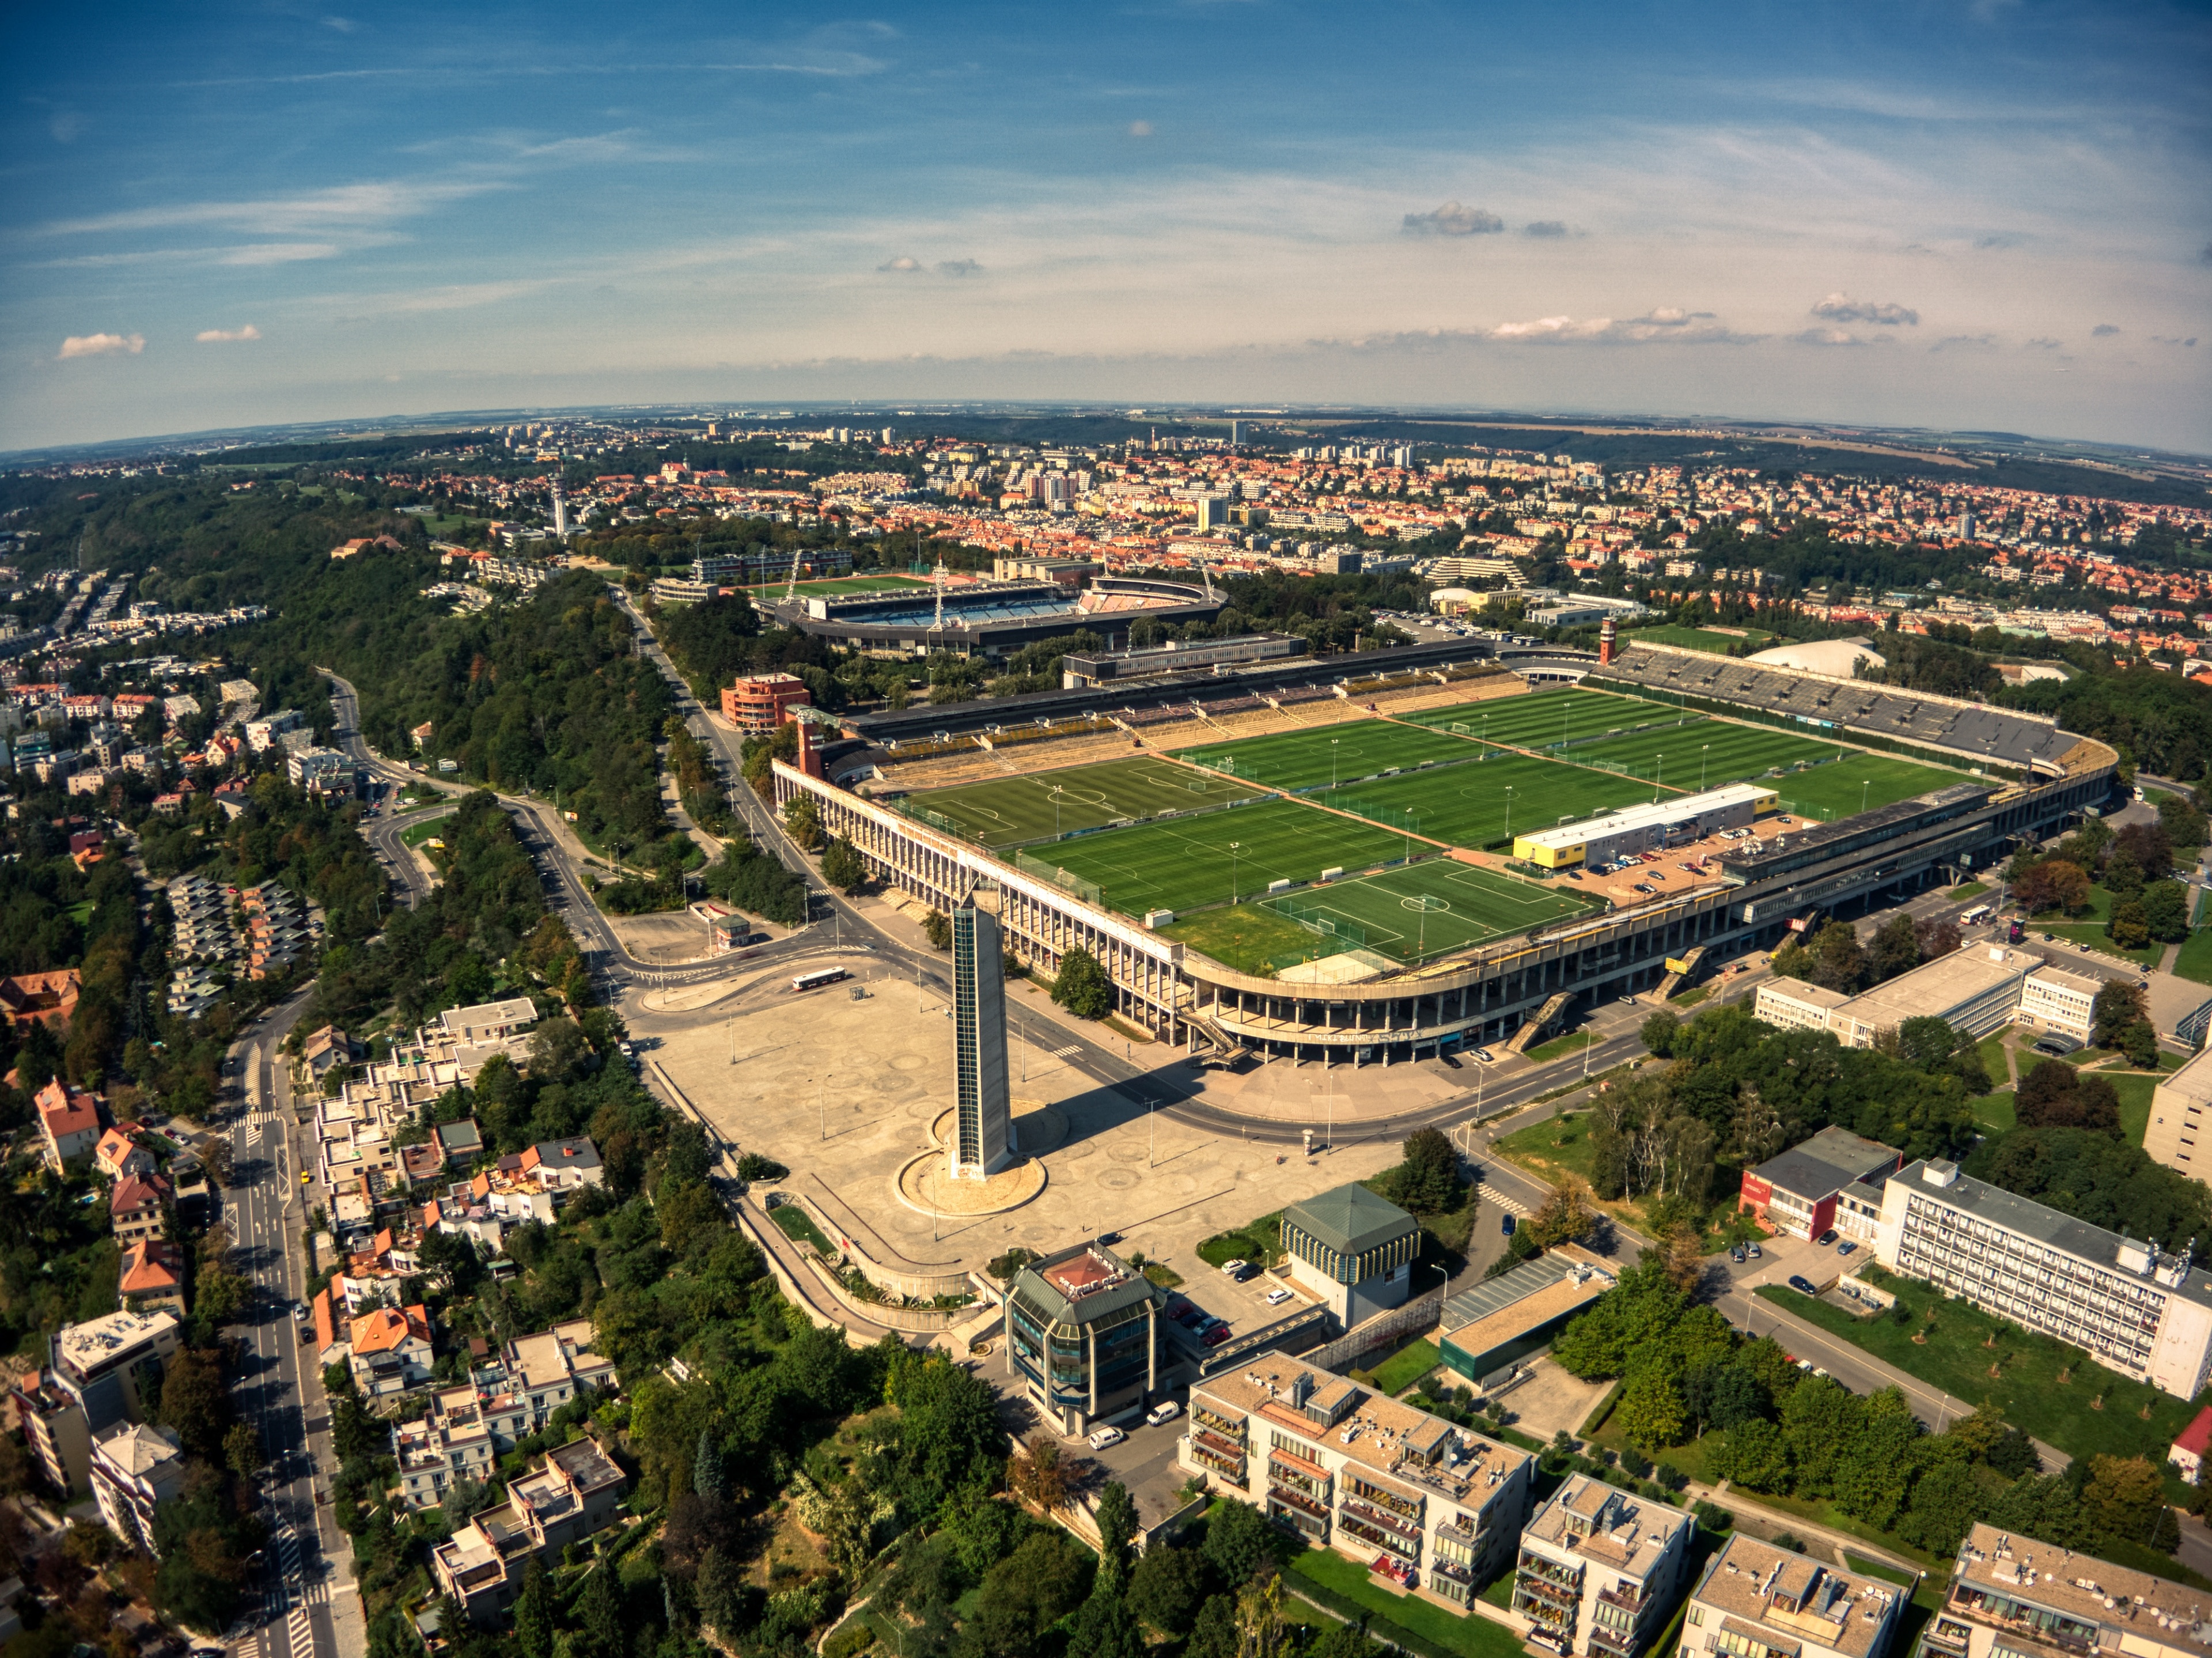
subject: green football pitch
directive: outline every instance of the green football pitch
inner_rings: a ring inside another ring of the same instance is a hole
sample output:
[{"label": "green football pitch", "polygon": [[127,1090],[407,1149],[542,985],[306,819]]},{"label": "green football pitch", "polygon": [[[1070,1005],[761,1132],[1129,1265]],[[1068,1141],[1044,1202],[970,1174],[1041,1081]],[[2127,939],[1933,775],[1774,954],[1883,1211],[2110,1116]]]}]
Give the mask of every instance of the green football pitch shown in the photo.
[{"label": "green football pitch", "polygon": [[1678,720],[1678,710],[1662,704],[1606,692],[1561,689],[1425,710],[1401,716],[1408,722],[1496,743],[1534,748]]},{"label": "green football pitch", "polygon": [[1302,803],[1275,800],[1192,818],[1112,829],[1031,849],[1030,856],[1098,886],[1104,904],[1134,916],[1153,908],[1182,909],[1262,895],[1273,881],[1310,882],[1332,866],[1357,871],[1407,855],[1407,841],[1397,832],[1319,811]]},{"label": "green football pitch", "polygon": [[1692,716],[1686,724],[1661,726],[1636,734],[1571,746],[1560,752],[1559,759],[1582,765],[1619,768],[1638,779],[1662,781],[1670,789],[1692,793],[1701,786],[1712,787],[1759,775],[1772,768],[1798,764],[1814,764],[1836,758],[1839,747],[1766,727],[1742,726]]},{"label": "green football pitch", "polygon": [[936,821],[984,846],[1001,846],[1048,838],[1057,833],[1099,828],[1121,819],[1145,817],[1252,798],[1258,791],[1224,777],[1203,774],[1158,758],[1133,758],[1004,777],[917,794],[902,804],[925,821]]},{"label": "green football pitch", "polygon": [[1892,756],[1846,750],[1842,760],[1775,780],[1774,786],[1789,810],[1826,823],[1955,784],[1973,780],[1961,774],[1935,768]]},{"label": "green football pitch", "polygon": [[1523,833],[1652,800],[1654,791],[1650,783],[1493,749],[1488,759],[1350,786],[1318,797],[1323,803],[1382,823],[1455,845],[1475,848],[1504,842],[1514,829]]},{"label": "green football pitch", "polygon": [[1430,859],[1419,864],[1311,888],[1279,898],[1209,911],[1170,926],[1165,932],[1231,967],[1248,971],[1316,957],[1347,944],[1410,963],[1593,911],[1601,905],[1566,888],[1554,890],[1447,859]]},{"label": "green football pitch", "polygon": [[1370,776],[1392,768],[1413,768],[1428,762],[1472,759],[1483,751],[1478,745],[1460,735],[1367,719],[1318,729],[1293,732],[1176,751],[1179,758],[1285,791],[1325,786]]}]

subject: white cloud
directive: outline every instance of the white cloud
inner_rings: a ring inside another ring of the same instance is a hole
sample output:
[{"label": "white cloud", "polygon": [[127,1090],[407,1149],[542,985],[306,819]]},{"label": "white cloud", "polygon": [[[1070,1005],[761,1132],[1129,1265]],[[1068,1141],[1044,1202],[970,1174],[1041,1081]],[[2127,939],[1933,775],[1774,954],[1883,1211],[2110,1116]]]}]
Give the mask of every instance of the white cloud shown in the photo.
[{"label": "white cloud", "polygon": [[1821,347],[1850,348],[1863,346],[1876,342],[1861,337],[1845,329],[1829,327],[1804,330],[1790,337],[1797,343]]},{"label": "white cloud", "polygon": [[1532,222],[1523,226],[1522,234],[1526,236],[1538,238],[1564,238],[1570,234],[1568,226],[1564,221],[1550,220]]},{"label": "white cloud", "polygon": [[256,266],[324,259],[337,257],[341,250],[336,243],[287,242],[246,245],[222,251],[216,257],[216,263],[235,266]]},{"label": "white cloud", "polygon": [[102,332],[86,337],[66,337],[58,355],[58,360],[121,353],[136,355],[143,353],[144,343],[143,334],[134,333],[127,336]]},{"label": "white cloud", "polygon": [[501,187],[490,181],[404,182],[388,180],[257,200],[201,202],[135,209],[50,223],[41,228],[49,235],[80,235],[189,226],[221,226],[252,234],[283,234],[307,230],[327,232],[337,228],[380,224],[426,212],[436,206]]},{"label": "white cloud", "polygon": [[1147,120],[1139,119],[1130,122],[1127,131],[1129,137],[1144,138],[1154,136],[1155,129],[1152,124]]},{"label": "white cloud", "polygon": [[1402,228],[1407,234],[1461,236],[1498,234],[1504,229],[1504,221],[1496,215],[1484,210],[1468,207],[1453,199],[1429,213],[1404,215]]},{"label": "white cloud", "polygon": [[1811,307],[1811,314],[1833,323],[1864,322],[1886,326],[1902,325],[1917,326],[1920,319],[1917,311],[1895,303],[1861,302],[1839,291],[1832,293]]},{"label": "white cloud", "polygon": [[253,341],[262,338],[259,330],[251,323],[234,330],[211,329],[200,331],[196,337],[198,343],[221,343]]},{"label": "white cloud", "polygon": [[1548,316],[1528,321],[1501,324],[1486,331],[1487,339],[1507,343],[1596,343],[1620,344],[1674,343],[1750,343],[1760,337],[1735,332],[1722,325],[1714,313],[1662,307],[1635,318]]},{"label": "white cloud", "polygon": [[900,256],[886,261],[877,267],[878,272],[898,274],[914,274],[921,272],[923,268],[921,262],[908,256]]},{"label": "white cloud", "polygon": [[1996,349],[1996,343],[1994,335],[1985,333],[1978,335],[1954,335],[1946,337],[1929,348],[1931,351],[1960,350],[1985,351]]}]

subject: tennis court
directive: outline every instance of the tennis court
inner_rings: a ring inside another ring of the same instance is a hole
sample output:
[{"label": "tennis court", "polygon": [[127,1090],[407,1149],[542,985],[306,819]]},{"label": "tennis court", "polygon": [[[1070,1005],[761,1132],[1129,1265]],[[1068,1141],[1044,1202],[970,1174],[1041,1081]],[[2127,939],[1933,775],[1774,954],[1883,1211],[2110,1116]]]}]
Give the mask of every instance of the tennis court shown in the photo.
[{"label": "tennis court", "polygon": [[1493,749],[1486,760],[1366,782],[1319,796],[1324,803],[1395,828],[1409,828],[1416,834],[1472,849],[1504,843],[1513,829],[1526,832],[1651,800],[1653,790],[1650,783]]},{"label": "tennis court", "polygon": [[1261,895],[1273,880],[1312,881],[1331,866],[1356,871],[1406,855],[1407,843],[1402,835],[1288,801],[1272,800],[1201,817],[1112,829],[1036,849],[1035,857],[1098,886],[1103,904],[1136,917],[1152,908],[1181,909]]},{"label": "tennis court", "polygon": [[1469,759],[1482,751],[1467,738],[1446,732],[1407,726],[1377,719],[1352,720],[1331,727],[1285,732],[1175,751],[1179,758],[1273,787],[1289,790],[1322,786],[1372,775],[1391,768],[1413,768],[1426,762]]},{"label": "tennis court", "polygon": [[1562,689],[1421,711],[1401,716],[1406,721],[1497,743],[1534,748],[1680,718],[1677,710],[1662,704],[1607,692]]},{"label": "tennis court", "polygon": [[1252,798],[1257,791],[1225,777],[1200,773],[1156,757],[1133,758],[998,778],[917,794],[900,804],[925,822],[933,822],[983,846],[1001,846],[1048,838],[1057,833],[1098,828],[1121,819],[1146,817]]}]

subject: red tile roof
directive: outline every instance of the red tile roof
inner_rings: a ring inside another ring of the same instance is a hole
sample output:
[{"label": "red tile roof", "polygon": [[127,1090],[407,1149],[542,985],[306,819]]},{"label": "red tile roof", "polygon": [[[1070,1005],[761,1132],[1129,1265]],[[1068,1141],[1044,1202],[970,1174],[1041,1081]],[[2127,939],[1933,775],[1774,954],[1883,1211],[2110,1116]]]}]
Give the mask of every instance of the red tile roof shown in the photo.
[{"label": "red tile roof", "polygon": [[2203,1456],[2212,1443],[2212,1406],[2209,1406],[2200,1412],[2173,1442],[2175,1448]]}]

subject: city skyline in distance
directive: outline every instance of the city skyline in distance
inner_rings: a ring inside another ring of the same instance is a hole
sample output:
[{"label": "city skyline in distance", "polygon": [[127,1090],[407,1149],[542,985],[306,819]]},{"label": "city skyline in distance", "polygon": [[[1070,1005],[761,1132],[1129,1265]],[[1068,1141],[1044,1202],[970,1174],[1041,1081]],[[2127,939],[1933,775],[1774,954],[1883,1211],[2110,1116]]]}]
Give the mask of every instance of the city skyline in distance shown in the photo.
[{"label": "city skyline in distance", "polygon": [[2212,452],[2212,234],[2201,88],[2212,33],[2200,11],[1980,3],[1807,18],[1724,6],[1691,18],[1594,4],[1527,16],[1414,10],[1348,26],[1317,7],[1166,7],[1079,20],[906,7],[849,22],[676,8],[612,28],[580,8],[319,15],[216,10],[146,15],[122,32],[67,14],[18,24],[9,63],[9,295],[0,305],[0,451],[248,426],[529,405],[971,399],[1543,409],[2009,432]]}]

